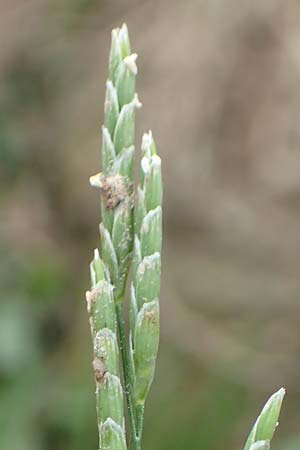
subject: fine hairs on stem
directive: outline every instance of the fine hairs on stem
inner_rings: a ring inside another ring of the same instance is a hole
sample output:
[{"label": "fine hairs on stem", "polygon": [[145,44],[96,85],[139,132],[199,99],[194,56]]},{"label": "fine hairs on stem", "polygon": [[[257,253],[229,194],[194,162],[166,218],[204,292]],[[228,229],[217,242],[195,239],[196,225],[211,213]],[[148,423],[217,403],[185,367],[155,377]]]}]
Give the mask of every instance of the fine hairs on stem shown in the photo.
[{"label": "fine hairs on stem", "polygon": [[[90,184],[100,189],[101,216],[100,233],[101,250],[95,249],[93,259],[90,265],[91,281],[91,290],[86,292],[86,296],[93,346],[93,367],[96,384],[96,403],[100,450],[141,450],[145,404],[154,375],[159,343],[159,310],[162,234],[162,193],[161,160],[158,155],[151,131],[145,134],[142,140],[138,188],[134,191],[135,129],[135,111],[141,107],[135,89],[137,71],[137,53],[132,53],[126,24],[112,31],[112,36],[104,110],[104,124],[102,128],[102,172],[90,177]],[[270,448],[270,443],[277,425],[285,390],[282,388],[270,397],[256,421],[245,444],[244,450],[266,450]],[[129,312],[129,330],[125,331],[124,318],[124,297],[127,283],[130,287]],[[127,404],[128,419],[126,424],[124,408]],[[127,279],[131,267],[131,280]]]}]

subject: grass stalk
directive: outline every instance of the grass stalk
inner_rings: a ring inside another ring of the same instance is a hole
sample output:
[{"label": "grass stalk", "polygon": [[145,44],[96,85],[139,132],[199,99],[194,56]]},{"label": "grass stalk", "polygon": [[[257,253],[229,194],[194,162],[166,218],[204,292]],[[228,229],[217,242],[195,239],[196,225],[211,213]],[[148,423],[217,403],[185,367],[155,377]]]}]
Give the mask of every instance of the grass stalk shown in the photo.
[{"label": "grass stalk", "polygon": [[121,355],[123,371],[124,383],[124,387],[127,404],[129,422],[130,430],[130,439],[135,449],[138,450],[136,445],[137,439],[137,434],[135,420],[134,408],[132,400],[132,396],[130,378],[130,370],[126,344],[125,324],[124,324],[122,303],[116,301],[116,310],[118,329],[120,344]]},{"label": "grass stalk", "polygon": [[144,405],[138,405],[137,408],[136,413],[137,411],[137,436],[139,443],[139,450],[140,450],[142,438],[143,431],[144,415]]}]

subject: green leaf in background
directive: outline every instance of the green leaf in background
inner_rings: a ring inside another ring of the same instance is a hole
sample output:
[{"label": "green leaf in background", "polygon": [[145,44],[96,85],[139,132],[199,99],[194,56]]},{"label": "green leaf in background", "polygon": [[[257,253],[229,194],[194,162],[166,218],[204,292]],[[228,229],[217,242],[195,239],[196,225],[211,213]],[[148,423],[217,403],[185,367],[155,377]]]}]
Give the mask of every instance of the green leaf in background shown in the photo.
[{"label": "green leaf in background", "polygon": [[252,447],[258,441],[262,441],[266,440],[271,441],[277,426],[281,408],[282,402],[285,394],[285,390],[286,389],[282,388],[272,395],[267,402],[264,407],[261,413],[257,419],[251,431],[245,446],[244,450],[253,450]]}]

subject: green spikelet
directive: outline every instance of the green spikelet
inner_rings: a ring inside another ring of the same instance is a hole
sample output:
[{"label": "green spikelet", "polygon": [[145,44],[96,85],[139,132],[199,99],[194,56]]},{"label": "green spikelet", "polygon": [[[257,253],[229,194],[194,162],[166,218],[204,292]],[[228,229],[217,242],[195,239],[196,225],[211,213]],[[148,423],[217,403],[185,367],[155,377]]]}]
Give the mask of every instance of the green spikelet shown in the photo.
[{"label": "green spikelet", "polygon": [[101,450],[126,450],[127,448],[122,427],[115,422],[115,421],[109,418],[100,426],[100,436]]},{"label": "green spikelet", "polygon": [[147,303],[144,303],[137,315],[134,337],[134,357],[135,379],[135,392],[136,404],[144,405],[149,389],[153,380],[158,349],[159,341],[159,306],[158,299]]},{"label": "green spikelet", "polygon": [[134,367],[133,388],[136,405],[144,405],[150,387],[153,380],[159,341],[159,308],[161,261],[162,229],[162,192],[161,161],[156,152],[156,147],[151,132],[144,135],[142,145],[142,155],[140,173],[140,184],[137,191],[135,213],[135,238],[130,308],[131,340]]},{"label": "green spikelet", "polygon": [[[113,292],[114,287],[109,281],[109,271],[100,257],[98,249],[94,253],[94,258],[90,265],[92,285],[92,290],[86,293],[87,309],[90,316],[90,323],[93,340],[93,352],[94,354],[93,367],[96,383],[96,401],[99,431],[100,450],[103,450],[101,442],[101,430],[104,422],[109,418],[114,422],[120,426],[123,434],[123,441],[125,441],[124,424],[123,394],[121,385],[119,367],[119,351],[116,330],[116,316]],[[116,450],[112,446],[109,450]]]}]

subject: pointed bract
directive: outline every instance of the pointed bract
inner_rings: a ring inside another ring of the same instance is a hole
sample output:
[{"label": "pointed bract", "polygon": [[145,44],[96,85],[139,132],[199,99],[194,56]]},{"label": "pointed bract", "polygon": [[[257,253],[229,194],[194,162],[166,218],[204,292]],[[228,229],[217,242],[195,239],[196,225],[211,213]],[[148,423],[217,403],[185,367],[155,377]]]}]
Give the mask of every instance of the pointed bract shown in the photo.
[{"label": "pointed bract", "polygon": [[144,187],[146,208],[148,212],[149,211],[157,207],[162,205],[162,189],[161,166],[161,161],[158,155],[153,155],[150,160],[150,167],[148,173],[145,174],[144,181]]},{"label": "pointed bract", "polygon": [[130,201],[125,201],[116,209],[114,220],[112,232],[112,243],[117,255],[119,265],[121,265],[125,258],[130,253],[132,249],[133,229],[133,225],[132,206]]},{"label": "pointed bract", "polygon": [[132,280],[134,288],[136,287],[136,276],[137,270],[139,265],[142,260],[141,248],[140,241],[137,235],[135,235],[134,242],[133,258],[132,269]]},{"label": "pointed bract", "polygon": [[136,203],[134,213],[135,228],[136,234],[140,239],[140,235],[142,222],[147,213],[145,202],[145,198],[144,189],[143,191],[139,185],[137,189],[136,199]]},{"label": "pointed bract", "polygon": [[134,343],[135,381],[134,389],[136,404],[144,404],[146,398],[154,376],[155,366],[159,343],[159,305],[158,300],[152,301],[154,302],[145,303],[138,314],[135,329]]},{"label": "pointed bract", "polygon": [[135,289],[133,285],[133,283],[131,283],[130,296],[129,312],[130,328],[131,334],[132,332],[132,337],[134,336],[136,320],[138,312],[137,302],[136,300]]},{"label": "pointed bract", "polygon": [[114,284],[116,280],[118,275],[118,262],[117,258],[112,242],[110,235],[108,231],[103,225],[101,222],[100,227],[100,231],[102,251],[102,255],[104,263],[108,266],[111,278],[113,282]]},{"label": "pointed bract", "polygon": [[109,61],[109,78],[114,84],[116,79],[116,74],[118,67],[122,60],[122,55],[119,38],[119,34],[120,30],[118,28],[113,30],[112,31],[111,48],[110,52]]},{"label": "pointed bract", "polygon": [[113,143],[111,137],[110,133],[107,128],[103,126],[102,129],[102,160],[103,172],[105,175],[109,175],[112,169],[113,163],[116,157]]},{"label": "pointed bract", "polygon": [[160,258],[160,254],[157,252],[149,256],[146,256],[141,262],[138,267],[136,277],[136,297],[137,305],[139,310],[142,308],[143,304],[154,300],[159,298],[160,288],[161,263]]},{"label": "pointed bract", "polygon": [[98,282],[105,279],[105,267],[101,258],[100,257],[99,250],[95,248],[94,253],[94,257],[90,265],[91,283],[93,288],[94,287],[95,287]]},{"label": "pointed bract", "polygon": [[115,159],[112,169],[112,174],[118,174],[122,176],[126,179],[128,189],[130,195],[133,191],[134,171],[134,154],[135,150],[134,146],[130,146],[132,147],[122,149]]},{"label": "pointed bract", "polygon": [[271,441],[272,438],[277,426],[283,399],[285,394],[285,390],[286,389],[282,388],[271,396],[265,405],[259,416],[256,421],[251,431],[245,446],[244,450],[249,450],[253,444],[258,441],[267,440]]},{"label": "pointed bract", "polygon": [[103,328],[97,332],[94,341],[94,353],[95,357],[102,361],[104,366],[104,370],[116,376],[119,376],[119,355],[117,339],[115,332],[107,328]]},{"label": "pointed bract", "polygon": [[137,54],[133,54],[126,57],[122,62],[119,67],[116,79],[116,86],[118,97],[119,105],[120,109],[126,104],[130,103],[133,100],[135,92],[136,76],[137,72],[137,68],[136,64]]},{"label": "pointed bract", "polygon": [[109,417],[102,425],[100,428],[101,446],[101,450],[126,450],[127,448],[125,439],[122,427],[120,426]]},{"label": "pointed bract", "polygon": [[104,125],[108,130],[111,136],[113,136],[119,115],[119,108],[117,92],[112,82],[108,79],[106,86],[106,94],[104,110]]},{"label": "pointed bract", "polygon": [[109,418],[113,419],[117,424],[123,427],[124,422],[123,399],[123,394],[121,385],[119,377],[113,375],[109,372],[105,372],[102,378],[97,379],[96,390],[96,400],[98,417],[100,422],[99,425],[105,421]]},{"label": "pointed bract", "polygon": [[115,309],[114,305],[113,290],[113,286],[108,282],[104,280],[100,280],[97,284],[91,293],[92,300],[91,305],[91,309],[90,313],[92,317],[93,323],[93,329],[94,333],[96,333],[103,328],[108,328],[115,332],[116,322]]},{"label": "pointed bract", "polygon": [[134,145],[135,131],[135,110],[140,107],[140,103],[137,97],[135,96],[131,103],[124,105],[121,110],[116,125],[113,139],[116,153],[117,154],[124,148],[130,147]]},{"label": "pointed bract", "polygon": [[124,23],[119,31],[119,45],[120,45],[122,60],[131,54],[131,48],[129,38],[128,29],[126,24]]},{"label": "pointed bract", "polygon": [[149,211],[143,220],[141,227],[141,247],[142,257],[151,255],[156,252],[161,253],[162,237],[162,212],[160,206],[153,210]]}]

